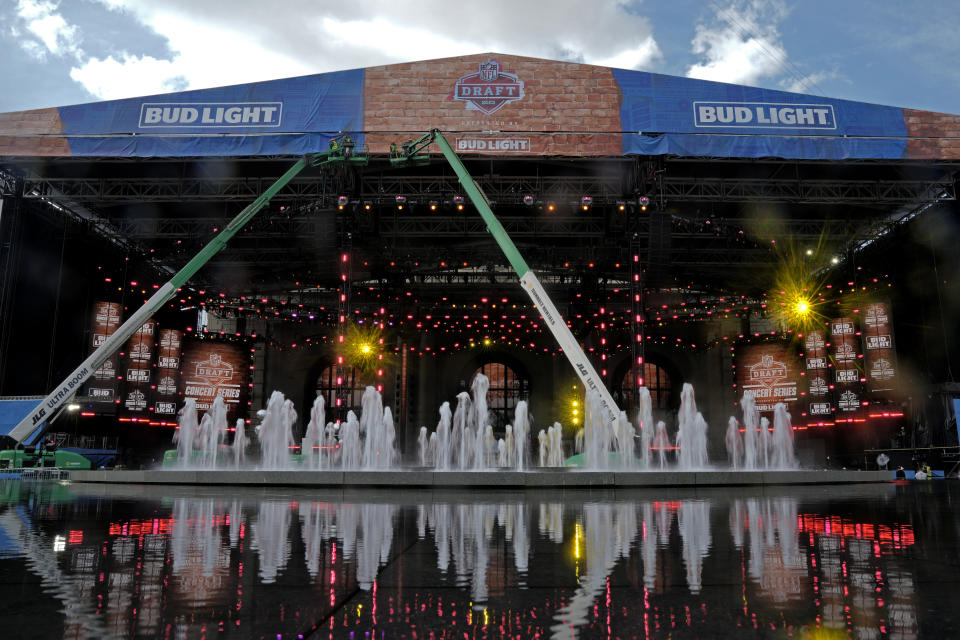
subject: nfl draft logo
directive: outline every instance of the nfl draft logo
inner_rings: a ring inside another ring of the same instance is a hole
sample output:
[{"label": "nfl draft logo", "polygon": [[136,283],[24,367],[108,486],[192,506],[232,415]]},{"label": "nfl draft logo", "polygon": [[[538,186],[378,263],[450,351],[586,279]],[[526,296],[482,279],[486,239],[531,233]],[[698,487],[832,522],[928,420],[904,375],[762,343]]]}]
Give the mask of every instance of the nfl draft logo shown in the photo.
[{"label": "nfl draft logo", "polygon": [[499,61],[493,60],[479,64],[478,72],[463,76],[456,81],[453,99],[465,102],[467,110],[477,110],[487,114],[492,114],[508,103],[522,99],[524,95],[524,83],[513,73],[509,73],[501,70]]}]

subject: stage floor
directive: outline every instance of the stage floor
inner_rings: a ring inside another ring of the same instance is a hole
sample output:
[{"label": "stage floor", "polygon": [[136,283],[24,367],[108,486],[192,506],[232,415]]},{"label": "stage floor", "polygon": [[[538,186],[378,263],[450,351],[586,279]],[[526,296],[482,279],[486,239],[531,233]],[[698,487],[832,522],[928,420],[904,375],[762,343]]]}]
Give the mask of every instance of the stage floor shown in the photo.
[{"label": "stage floor", "polygon": [[293,486],[369,487],[422,488],[476,487],[487,489],[533,489],[549,487],[655,487],[843,484],[892,481],[895,471],[806,470],[788,471],[654,471],[646,472],[624,471],[539,470],[526,472],[508,471],[434,471],[430,470],[380,471],[234,470],[116,470],[72,471],[68,477],[72,482],[85,483]]}]

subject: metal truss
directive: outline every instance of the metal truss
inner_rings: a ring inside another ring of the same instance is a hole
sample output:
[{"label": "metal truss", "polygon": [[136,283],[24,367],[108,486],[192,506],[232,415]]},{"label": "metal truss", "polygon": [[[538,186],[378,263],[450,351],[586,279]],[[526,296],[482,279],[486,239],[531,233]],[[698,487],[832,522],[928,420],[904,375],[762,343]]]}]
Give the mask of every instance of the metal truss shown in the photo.
[{"label": "metal truss", "polygon": [[0,169],[0,197],[12,196],[17,192],[16,185],[16,176],[9,172],[2,169]]},{"label": "metal truss", "polygon": [[[357,220],[356,224],[384,240],[393,238],[418,239],[453,237],[487,238],[489,234],[482,219],[472,214],[414,216],[398,213],[393,215],[381,215],[376,225],[372,220]],[[530,215],[501,217],[502,224],[513,238],[534,237],[568,238],[573,240],[594,239],[620,235],[624,222],[601,214],[552,216],[538,212]],[[209,237],[227,221],[220,217],[130,217],[111,220],[113,232],[132,240],[165,239],[178,240]],[[332,233],[337,210],[325,210],[317,213],[293,216],[263,214],[249,223],[240,233],[238,239],[276,239],[303,238]],[[749,234],[756,230],[756,222],[747,218],[699,218],[674,215],[668,233],[675,240],[686,240],[704,238],[737,238],[743,229]],[[826,233],[842,237],[852,236],[862,229],[862,221],[847,219],[785,219],[776,222],[776,231],[799,239],[818,238]],[[645,236],[650,233],[652,221],[650,216],[636,216],[636,230]]]},{"label": "metal truss", "polygon": [[[660,186],[660,196],[671,202],[786,202],[816,204],[870,203],[877,204],[918,203],[939,197],[956,200],[955,185],[951,177],[927,180],[835,180],[704,178],[664,175]],[[273,181],[272,177],[218,180],[190,178],[135,179],[27,178],[25,197],[77,203],[214,202],[252,201]],[[480,176],[475,179],[489,199],[500,205],[521,205],[526,194],[541,202],[575,200],[589,195],[596,204],[612,204],[635,198],[638,185],[626,176],[585,177],[575,176]],[[384,173],[363,175],[350,197],[355,200],[376,203],[401,195],[413,200],[442,202],[461,192],[456,176],[398,176]],[[277,202],[308,201],[323,203],[338,197],[336,177],[294,179],[273,198]]]},{"label": "metal truss", "polygon": [[[584,196],[589,196],[598,204],[603,203],[608,204],[622,201],[633,193],[635,186],[626,177],[616,176],[589,177],[579,176],[523,176],[479,175],[473,177],[489,199],[497,204],[521,205],[525,196],[533,196],[536,201],[545,202],[549,201],[578,200]],[[364,175],[361,180],[361,197],[368,200],[399,195],[416,197],[422,200],[445,199],[462,192],[458,178],[454,176],[399,176],[390,174]]]},{"label": "metal truss", "polygon": [[[275,181],[275,177],[257,177],[216,180],[189,178],[113,179],[59,178],[32,178],[27,181],[33,196],[77,202],[91,202],[117,204],[124,203],[169,202],[208,202],[253,201]],[[328,193],[326,181],[318,178],[300,178],[292,180],[271,199],[275,201],[320,200]]]},{"label": "metal truss", "polygon": [[[475,215],[462,216],[397,216],[380,220],[380,235],[388,237],[397,235],[413,237],[441,237],[450,236],[461,237],[466,236],[489,237],[489,233],[483,220]],[[605,236],[605,220],[601,217],[552,217],[539,216],[510,217],[504,216],[500,218],[501,224],[512,237],[597,238]]]},{"label": "metal truss", "polygon": [[[164,218],[120,218],[114,221],[115,226],[119,232],[132,239],[171,239],[204,238],[214,235],[228,219],[226,218],[192,217],[186,218],[166,217]],[[333,223],[329,217],[325,219],[307,215],[294,217],[278,216],[266,216],[252,220],[238,235],[238,239],[265,239],[315,236],[319,234],[332,232]]]},{"label": "metal truss", "polygon": [[866,180],[843,181],[838,180],[772,179],[732,179],[698,178],[664,176],[662,183],[662,194],[668,201],[755,202],[834,203],[914,203],[929,200],[944,194],[945,199],[956,200],[954,181],[948,177],[938,180],[914,180],[910,181]]}]

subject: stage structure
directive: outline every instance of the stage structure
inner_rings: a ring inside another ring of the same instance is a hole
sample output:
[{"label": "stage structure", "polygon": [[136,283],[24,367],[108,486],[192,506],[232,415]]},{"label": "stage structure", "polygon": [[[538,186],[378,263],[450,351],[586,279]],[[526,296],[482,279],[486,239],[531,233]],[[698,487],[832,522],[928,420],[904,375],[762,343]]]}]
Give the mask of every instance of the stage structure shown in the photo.
[{"label": "stage structure", "polygon": [[[725,393],[724,412],[745,381],[772,397],[787,399],[804,427],[852,425],[879,412],[875,405],[904,385],[903,352],[917,352],[913,336],[893,332],[893,322],[908,315],[894,307],[880,271],[862,272],[859,255],[917,218],[955,213],[960,116],[580,64],[489,53],[0,115],[0,155],[4,238],[31,216],[92,231],[136,268],[136,286],[105,258],[88,307],[150,298],[150,286],[168,282],[248,202],[255,200],[294,162],[348,136],[369,153],[369,163],[293,177],[270,197],[270,203],[163,307],[151,346],[149,369],[121,358],[89,388],[112,398],[115,416],[146,403],[144,422],[167,424],[169,405],[186,390],[184,356],[196,340],[235,340],[249,355],[248,372],[247,416],[265,403],[266,385],[294,383],[275,372],[286,366],[309,380],[288,391],[307,400],[322,387],[346,407],[356,378],[381,388],[407,431],[435,419],[432,375],[447,394],[488,360],[511,366],[503,393],[540,393],[546,387],[552,403],[567,402],[560,375],[542,360],[560,358],[541,310],[516,295],[516,274],[531,268],[616,405],[626,408],[637,385],[660,386],[665,407],[675,403],[681,380],[693,379]],[[824,314],[820,325],[798,340],[775,319],[773,276],[795,254],[819,282],[833,284],[824,297],[860,295],[864,304]],[[424,131],[440,130],[522,258],[518,264],[489,240],[489,222],[464,210],[473,195],[430,147],[409,154]],[[0,298],[0,385],[20,344],[10,338],[18,297]],[[368,371],[351,366],[346,325],[362,328],[370,350]],[[15,252],[3,254],[3,289],[18,272]],[[107,400],[89,411],[111,416]],[[554,408],[546,403],[534,411],[545,418]],[[323,375],[315,363],[322,360],[334,367]],[[95,325],[94,338],[114,335]]]}]

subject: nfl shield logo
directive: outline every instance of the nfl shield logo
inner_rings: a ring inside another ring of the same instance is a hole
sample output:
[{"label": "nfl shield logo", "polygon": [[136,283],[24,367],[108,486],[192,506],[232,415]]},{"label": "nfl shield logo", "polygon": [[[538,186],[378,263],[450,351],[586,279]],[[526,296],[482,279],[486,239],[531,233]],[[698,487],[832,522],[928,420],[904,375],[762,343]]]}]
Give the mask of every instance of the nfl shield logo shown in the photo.
[{"label": "nfl shield logo", "polygon": [[499,61],[490,60],[479,64],[477,72],[460,77],[455,85],[453,99],[465,102],[467,109],[481,111],[486,114],[492,114],[508,103],[522,99],[524,95],[524,83],[518,78],[516,74],[501,70]]},{"label": "nfl shield logo", "polygon": [[491,82],[498,78],[499,72],[499,63],[496,61],[491,61],[486,63],[480,64],[479,69],[479,73],[480,79],[486,82]]}]

